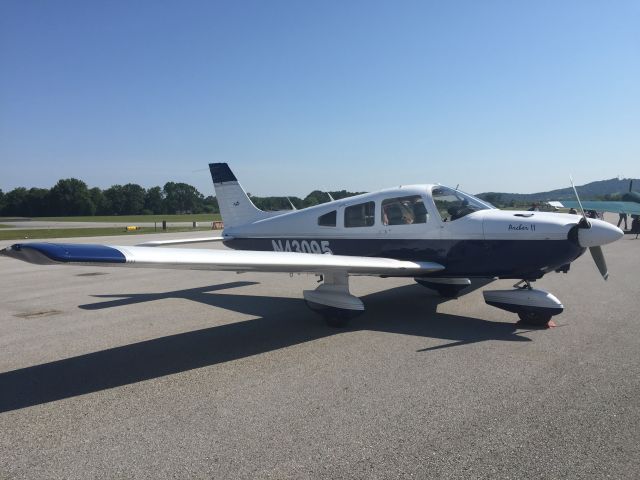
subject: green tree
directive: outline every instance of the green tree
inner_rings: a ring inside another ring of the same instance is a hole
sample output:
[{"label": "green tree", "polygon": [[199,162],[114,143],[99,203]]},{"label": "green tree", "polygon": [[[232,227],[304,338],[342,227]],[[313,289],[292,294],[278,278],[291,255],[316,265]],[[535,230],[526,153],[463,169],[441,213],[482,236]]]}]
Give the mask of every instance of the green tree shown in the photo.
[{"label": "green tree", "polygon": [[103,192],[109,214],[116,215],[120,215],[124,214],[126,201],[124,190],[122,185],[115,184],[111,186]]},{"label": "green tree", "polygon": [[328,195],[324,192],[318,190],[314,190],[309,194],[305,197],[303,201],[306,208],[307,207],[317,205],[330,201]]},{"label": "green tree", "polygon": [[164,200],[162,190],[159,186],[149,188],[146,192],[144,200],[144,209],[149,212],[154,214],[158,214],[163,213],[163,202]]},{"label": "green tree", "polygon": [[207,196],[204,200],[203,205],[204,203],[204,208],[207,213],[212,213],[216,214],[219,213],[219,205],[216,197],[214,196]]},{"label": "green tree", "polygon": [[91,199],[95,206],[95,211],[97,215],[106,215],[110,214],[109,202],[105,197],[103,191],[98,187],[94,187],[89,190],[89,194]]},{"label": "green tree", "polygon": [[50,210],[49,206],[50,204],[50,189],[34,188],[28,189],[27,195],[24,201],[23,214],[24,215],[31,217],[45,216],[49,214]]},{"label": "green tree", "polygon": [[124,210],[123,214],[141,214],[144,208],[145,194],[145,189],[139,185],[130,183],[122,186],[122,191],[124,198]]},{"label": "green tree", "polygon": [[27,189],[23,187],[17,187],[6,194],[4,198],[5,207],[4,208],[4,215],[11,216],[22,216],[26,215],[26,199],[28,195]]},{"label": "green tree", "polygon": [[203,211],[204,197],[196,188],[190,185],[183,183],[167,182],[163,189],[165,197],[165,211],[168,213],[191,213]]},{"label": "green tree", "polygon": [[92,201],[87,186],[83,181],[73,178],[59,180],[55,186],[51,189],[49,197],[51,213],[55,215],[91,215],[95,214],[95,206]]},{"label": "green tree", "polygon": [[479,194],[478,197],[490,203],[495,206],[499,206],[503,205],[502,194],[493,192],[486,192],[488,193]]}]

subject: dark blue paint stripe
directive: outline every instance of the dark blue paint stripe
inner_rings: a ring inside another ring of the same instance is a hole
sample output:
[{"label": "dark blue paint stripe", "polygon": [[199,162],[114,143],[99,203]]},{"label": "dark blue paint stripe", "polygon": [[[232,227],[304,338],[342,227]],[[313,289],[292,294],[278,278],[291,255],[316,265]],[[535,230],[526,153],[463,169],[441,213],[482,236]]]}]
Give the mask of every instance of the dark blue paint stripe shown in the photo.
[{"label": "dark blue paint stripe", "polygon": [[214,183],[219,183],[233,181],[237,181],[235,176],[229,167],[227,163],[213,163],[209,165],[212,178]]},{"label": "dark blue paint stripe", "polygon": [[44,255],[53,261],[66,263],[75,262],[108,263],[125,263],[127,258],[118,250],[111,247],[99,245],[65,244],[43,243],[28,243],[26,244],[14,244],[11,248],[17,251],[28,250],[32,250]]},{"label": "dark blue paint stripe", "polygon": [[[523,279],[536,279],[571,262],[586,251],[570,240],[475,240],[413,239],[326,239],[333,254],[391,258],[401,260],[435,262],[445,266],[445,270],[429,275],[447,277],[493,277]],[[253,250],[270,251],[274,250],[272,240],[279,241],[284,245],[287,239],[250,238],[234,238],[223,243],[228,247],[239,250]]]}]

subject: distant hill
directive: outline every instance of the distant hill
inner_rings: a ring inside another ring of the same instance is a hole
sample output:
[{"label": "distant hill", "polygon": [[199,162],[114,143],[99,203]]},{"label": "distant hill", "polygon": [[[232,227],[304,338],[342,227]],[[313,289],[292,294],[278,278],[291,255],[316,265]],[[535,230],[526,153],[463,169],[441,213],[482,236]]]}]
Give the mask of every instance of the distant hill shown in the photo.
[{"label": "distant hill", "polygon": [[[522,203],[555,200],[573,200],[575,197],[571,187],[549,191],[527,194],[499,192],[486,192],[476,195],[479,197],[496,204],[505,204],[513,202]],[[607,196],[624,193],[628,192],[630,179],[623,179],[613,178],[613,179],[597,181],[580,186],[575,186],[582,200],[592,200],[603,199]],[[640,179],[633,179],[634,190],[640,190]]]}]

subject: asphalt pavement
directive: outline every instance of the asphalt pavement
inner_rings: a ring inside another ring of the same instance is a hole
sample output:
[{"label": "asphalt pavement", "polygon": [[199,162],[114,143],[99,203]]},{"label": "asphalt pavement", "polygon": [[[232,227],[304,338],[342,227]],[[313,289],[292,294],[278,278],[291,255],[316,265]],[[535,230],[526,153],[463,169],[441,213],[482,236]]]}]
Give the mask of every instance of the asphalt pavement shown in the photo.
[{"label": "asphalt pavement", "polygon": [[[554,329],[536,330],[516,325],[516,315],[485,305],[479,288],[458,299],[446,301],[408,279],[353,278],[351,291],[363,299],[367,312],[345,329],[332,329],[303,305],[302,290],[316,287],[315,276],[297,275],[31,265],[0,257],[0,479],[175,478],[327,478],[637,478],[640,465],[640,241],[628,236],[603,248],[612,277],[603,282],[588,253],[573,264],[569,274],[551,274],[534,284],[555,294],[566,306]],[[78,238],[77,243],[134,244],[139,237]],[[509,288],[513,281],[497,281],[482,288]],[[202,236],[202,232],[188,232],[179,236]]]}]

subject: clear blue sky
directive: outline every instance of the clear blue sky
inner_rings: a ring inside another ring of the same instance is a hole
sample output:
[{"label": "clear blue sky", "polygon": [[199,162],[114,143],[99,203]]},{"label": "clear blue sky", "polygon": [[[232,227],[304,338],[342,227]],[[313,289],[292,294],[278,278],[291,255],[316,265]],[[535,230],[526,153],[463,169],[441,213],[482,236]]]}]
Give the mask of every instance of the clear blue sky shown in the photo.
[{"label": "clear blue sky", "polygon": [[570,172],[578,184],[617,176],[640,177],[640,1],[315,1],[132,1],[0,0],[0,186],[5,192],[17,186],[51,187],[59,178],[75,177],[100,188],[131,182],[148,187],[175,180],[190,183],[206,194],[213,194],[206,163],[228,161],[247,190],[256,195],[305,195],[314,188],[371,190],[399,184],[441,182],[474,193],[485,191],[533,192],[567,186]]}]

